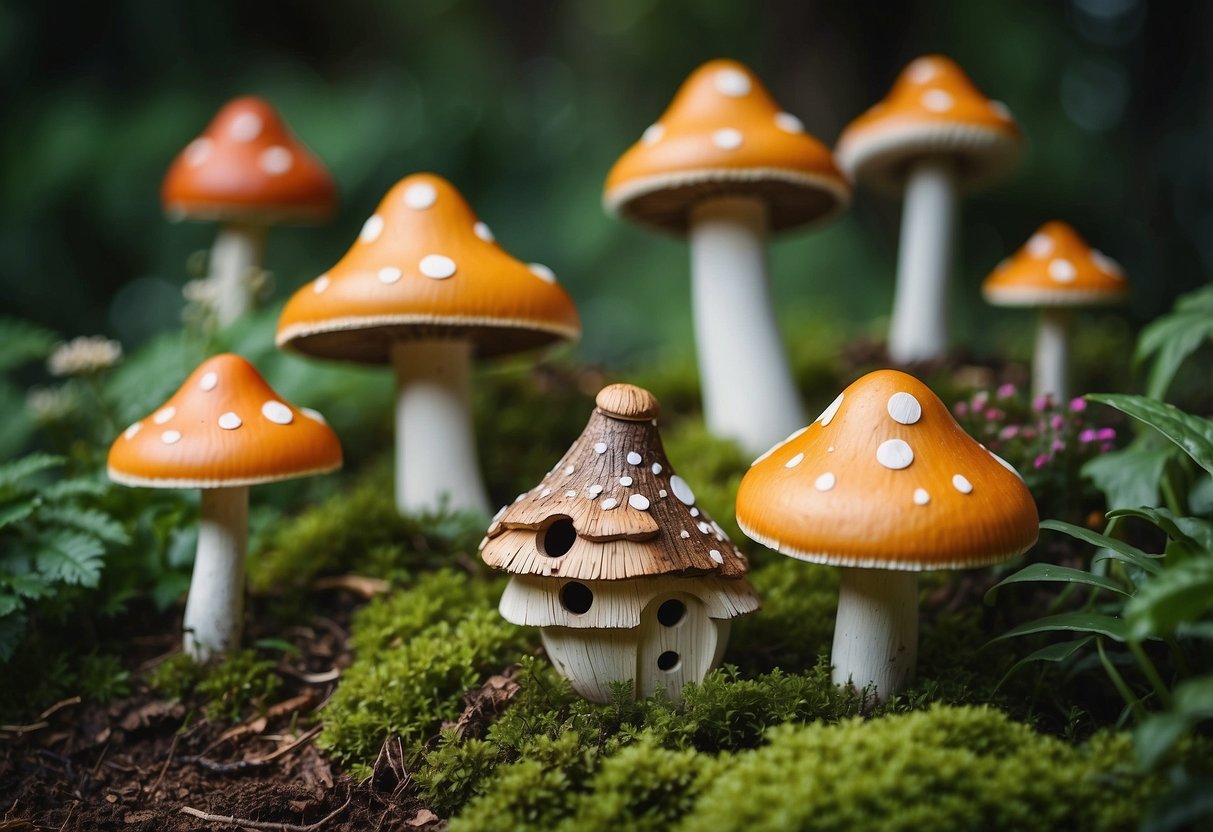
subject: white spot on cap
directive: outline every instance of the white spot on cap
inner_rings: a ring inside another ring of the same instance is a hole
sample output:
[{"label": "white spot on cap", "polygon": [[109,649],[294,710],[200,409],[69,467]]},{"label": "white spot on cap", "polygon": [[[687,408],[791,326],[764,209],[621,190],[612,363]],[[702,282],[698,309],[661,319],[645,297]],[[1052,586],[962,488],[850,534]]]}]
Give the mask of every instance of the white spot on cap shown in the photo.
[{"label": "white spot on cap", "polygon": [[182,434],[178,431],[174,430],[169,430],[161,433],[161,439],[164,444],[172,445],[178,442],[182,438]]},{"label": "white spot on cap", "polygon": [[651,470],[654,475],[660,475],[663,470],[663,466],[659,463],[654,462],[651,466]]},{"label": "white spot on cap", "polygon": [[1105,273],[1117,278],[1124,278],[1123,269],[1117,261],[1098,250],[1092,250],[1090,256],[1096,267]]},{"label": "white spot on cap", "polygon": [[655,123],[646,128],[642,134],[641,141],[646,144],[654,144],[661,140],[665,132],[664,126],[658,123]]},{"label": "white spot on cap", "polygon": [[790,469],[799,465],[804,460],[804,453],[798,453],[792,457],[785,463],[785,467]]},{"label": "white spot on cap", "polygon": [[952,95],[941,89],[930,89],[923,93],[921,100],[922,105],[928,110],[939,113],[950,111],[955,103]]},{"label": "white spot on cap", "polygon": [[611,497],[602,501],[600,505],[603,510],[611,510],[618,506],[618,499]]},{"label": "white spot on cap", "polygon": [[1009,121],[1013,120],[1013,116],[1008,106],[1002,101],[993,100],[989,102],[990,110],[1000,118]]},{"label": "white spot on cap", "polygon": [[907,78],[912,82],[918,84],[923,84],[929,81],[935,77],[939,71],[935,61],[929,58],[920,58],[913,61],[907,69],[906,74]]},{"label": "white spot on cap", "polygon": [[708,523],[700,521],[697,525],[698,530],[705,535],[709,535],[712,531],[711,527]]},{"label": "white spot on cap", "polygon": [[546,488],[541,492],[540,497],[547,497],[551,495],[553,489]]},{"label": "white spot on cap", "polygon": [[372,214],[365,222],[360,232],[359,237],[360,241],[364,243],[371,243],[378,239],[382,232],[384,227],[384,220],[379,214]]},{"label": "white spot on cap", "polygon": [[411,209],[420,210],[427,209],[435,204],[438,195],[435,187],[430,182],[418,182],[410,185],[406,188],[403,197],[404,204]]},{"label": "white spot on cap", "polygon": [[920,506],[927,505],[930,501],[930,495],[924,488],[916,488],[913,494],[913,500],[915,504]]},{"label": "white spot on cap", "polygon": [[565,467],[564,472],[566,476],[574,473],[575,469],[574,465],[570,464]]},{"label": "white spot on cap", "polygon": [[668,496],[668,492],[664,489],[660,489],[658,493],[659,498],[665,498]]},{"label": "white spot on cap", "polygon": [[434,279],[447,279],[456,273],[456,264],[452,259],[443,255],[431,254],[420,259],[418,266],[419,271],[425,276]]},{"label": "white spot on cap", "polygon": [[316,294],[321,294],[327,289],[331,282],[331,279],[326,273],[317,278],[313,283],[313,289]]},{"label": "white spot on cap", "polygon": [[732,68],[725,68],[716,72],[714,76],[714,86],[719,93],[731,97],[742,97],[748,94],[752,87],[750,79],[746,74],[740,70]]},{"label": "white spot on cap", "polygon": [[243,423],[241,418],[234,412],[229,411],[221,415],[218,420],[219,427],[225,430],[233,430],[241,427]]},{"label": "white spot on cap", "polygon": [[963,494],[968,494],[973,491],[973,487],[970,481],[962,475],[957,474],[952,477],[952,484],[957,491]]},{"label": "white spot on cap", "polygon": [[548,267],[539,263],[530,263],[528,268],[535,276],[548,283],[555,283],[557,279],[553,271]]},{"label": "white spot on cap", "polygon": [[720,552],[714,549],[709,551],[709,556],[715,563],[723,565],[724,559]]},{"label": "white spot on cap", "polygon": [[263,128],[262,118],[254,112],[244,112],[236,116],[230,124],[229,133],[231,138],[239,142],[251,142],[259,136]]},{"label": "white spot on cap", "polygon": [[593,447],[595,452],[600,455],[606,452],[607,448],[606,444],[602,442],[597,442]]},{"label": "white spot on cap", "polygon": [[153,417],[154,424],[160,425],[164,424],[170,420],[175,416],[176,412],[175,407],[166,407],[157,412]]},{"label": "white spot on cap", "polygon": [[838,411],[844,398],[844,394],[840,393],[833,401],[820,415],[816,421],[820,422],[823,428],[828,426]]},{"label": "white spot on cap", "polygon": [[587,488],[587,492],[592,496],[596,497],[602,493],[604,489],[601,484],[593,484]]},{"label": "white spot on cap", "polygon": [[565,492],[565,497],[572,498],[576,497],[578,492],[575,490],[569,490]]},{"label": "white spot on cap", "polygon": [[835,447],[830,445],[827,449],[828,454],[829,453],[834,453],[835,449]]},{"label": "white spot on cap", "polygon": [[698,517],[700,514],[699,508],[691,507],[689,512],[690,516],[694,517]]},{"label": "white spot on cap", "polygon": [[777,127],[789,133],[797,134],[804,133],[805,130],[803,122],[793,114],[785,112],[780,112],[775,115],[774,120]]},{"label": "white spot on cap", "polygon": [[712,133],[712,142],[718,149],[727,150],[731,150],[739,148],[742,144],[744,140],[743,134],[739,130],[732,128],[722,128]]},{"label": "white spot on cap", "polygon": [[378,270],[377,277],[381,283],[389,285],[394,283],[400,280],[403,274],[401,269],[393,267],[385,267]]},{"label": "white spot on cap", "polygon": [[689,532],[685,530],[681,530],[679,534],[680,534],[680,538],[685,539],[689,539],[691,536]]},{"label": "white spot on cap", "polygon": [[1056,258],[1051,260],[1048,266],[1048,274],[1051,279],[1060,283],[1069,283],[1074,281],[1077,275],[1077,271],[1074,265],[1069,260],[1062,258]]},{"label": "white spot on cap", "polygon": [[124,437],[128,440],[133,439],[142,429],[142,422],[137,422],[130,425],[124,432]]},{"label": "white spot on cap", "polygon": [[1008,470],[1013,473],[1022,480],[1023,478],[1016,468],[1007,461],[998,455],[992,452],[987,450],[988,453],[1001,465]]},{"label": "white spot on cap", "polygon": [[693,505],[695,501],[695,496],[692,490],[686,482],[679,475],[673,475],[670,480],[670,486],[674,496],[687,506]]},{"label": "white spot on cap", "polygon": [[642,462],[642,458],[640,454],[634,451],[632,451],[627,454],[626,459],[629,464],[634,465],[638,465]]},{"label": "white spot on cap", "polygon": [[262,406],[261,411],[264,417],[275,424],[286,425],[290,424],[293,420],[293,414],[289,407],[282,403],[274,400],[266,401]]},{"label": "white spot on cap", "polygon": [[293,164],[293,156],[290,150],[282,146],[276,145],[265,149],[258,157],[258,165],[265,172],[271,175],[281,175],[290,170]]},{"label": "white spot on cap", "polygon": [[321,424],[327,424],[327,421],[321,413],[311,408],[303,407],[298,410],[306,417]]},{"label": "white spot on cap", "polygon": [[629,496],[628,503],[631,508],[643,511],[648,510],[650,506],[650,502],[648,498],[640,494],[634,494]]},{"label": "white spot on cap", "polygon": [[619,478],[619,482],[621,486],[630,487],[633,483],[633,478],[629,476],[624,476]]},{"label": "white spot on cap", "polygon": [[523,492],[516,496],[514,503],[518,503],[526,499],[528,492]]},{"label": "white spot on cap", "polygon": [[482,240],[489,243],[495,242],[495,236],[487,224],[482,221],[477,221],[473,227],[473,231],[476,236]]},{"label": "white spot on cap", "polygon": [[217,373],[211,371],[204,374],[199,381],[199,386],[201,390],[208,392],[214,390],[218,383],[218,378]]},{"label": "white spot on cap", "polygon": [[204,137],[200,137],[191,142],[185,149],[183,153],[184,159],[186,164],[191,167],[200,167],[209,159],[213,151],[214,143],[210,138]]},{"label": "white spot on cap", "polygon": [[502,505],[499,509],[491,519],[491,523],[495,523],[499,521],[504,515],[508,508],[508,505]]},{"label": "white spot on cap", "polygon": [[819,491],[825,492],[833,489],[836,484],[836,477],[834,473],[830,472],[825,472],[816,478],[815,483],[815,488]]},{"label": "white spot on cap", "polygon": [[900,439],[891,439],[881,443],[876,452],[877,461],[884,467],[894,470],[904,469],[912,463],[914,458],[913,451],[907,443]]},{"label": "white spot on cap", "polygon": [[887,410],[891,418],[900,424],[909,425],[917,423],[921,417],[922,411],[920,403],[912,394],[904,392],[897,392],[890,397],[887,403]]},{"label": "white spot on cap", "polygon": [[1053,252],[1055,245],[1053,239],[1046,234],[1038,232],[1031,237],[1026,244],[1026,248],[1029,254],[1034,257],[1041,258],[1047,257]]}]

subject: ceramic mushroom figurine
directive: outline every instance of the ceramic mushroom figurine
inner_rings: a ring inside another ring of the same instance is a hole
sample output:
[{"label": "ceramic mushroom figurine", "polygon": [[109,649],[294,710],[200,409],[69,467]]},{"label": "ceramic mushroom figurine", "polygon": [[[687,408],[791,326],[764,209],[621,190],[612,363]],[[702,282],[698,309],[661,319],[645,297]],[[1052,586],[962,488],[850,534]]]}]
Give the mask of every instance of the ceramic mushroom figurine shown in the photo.
[{"label": "ceramic mushroom figurine", "polygon": [[[780,108],[753,73],[735,60],[714,60],[698,68],[685,82],[666,111],[616,163],[607,177],[603,199],[606,210],[655,229],[690,237],[693,317],[706,424],[714,434],[737,441],[746,451],[757,453],[804,421],[802,407],[779,334],[771,298],[767,258],[768,234],[828,218],[849,203],[851,189],[826,147],[806,133],[800,120]],[[757,410],[750,405],[759,400],[766,405]]]},{"label": "ceramic mushroom figurine", "polygon": [[397,447],[396,500],[401,513],[431,512],[441,509],[478,511],[487,516],[491,511],[479,468],[470,403],[472,357],[513,353],[580,336],[580,322],[572,300],[545,265],[520,263],[496,243],[488,226],[478,220],[457,189],[437,175],[422,173],[404,178],[388,192],[346,255],[329,270],[296,292],[281,313],[276,339],[277,346],[312,356],[394,366],[397,381],[396,420]]},{"label": "ceramic mushroom figurine", "polygon": [[987,278],[982,287],[984,298],[993,305],[1008,307],[1035,307],[1040,311],[1033,363],[1032,386],[1034,398],[1050,397],[1056,402],[1066,402],[1070,396],[1069,371],[1069,323],[1072,310],[1079,307],[1120,304],[1126,300],[1128,289],[1123,270],[1115,260],[1090,247],[1071,226],[1063,222],[1053,221],[1042,226],[1013,257],[1001,263]]},{"label": "ceramic mushroom figurine", "polygon": [[937,54],[916,59],[903,70],[887,97],[852,122],[840,136],[835,151],[840,165],[856,179],[884,192],[904,195],[897,278],[888,345],[890,358],[901,365],[942,358],[948,346],[947,306],[959,192],[977,189],[1009,172],[1022,154],[1022,137],[1007,107],[982,95],[955,62]]},{"label": "ceramic mushroom figurine", "polygon": [[185,611],[184,650],[201,661],[238,647],[242,625],[245,553],[247,541],[248,486],[332,471],[342,466],[342,453],[337,437],[317,412],[285,403],[246,360],[238,355],[222,354],[205,361],[186,380],[179,390],[155,413],[131,425],[112,444],[108,458],[108,475],[113,481],[130,486],[161,488],[197,488],[201,490],[200,524],[195,563]]},{"label": "ceramic mushroom figurine", "polygon": [[1006,560],[1027,550],[1036,540],[1038,519],[1033,499],[1015,469],[964,433],[944,405],[924,384],[906,373],[886,369],[864,376],[841,393],[819,418],[759,458],[743,478],[737,498],[737,521],[749,537],[788,556],[843,568],[832,656],[834,682],[863,688],[871,684],[882,701],[901,690],[914,671],[917,652],[918,571],[980,567]]},{"label": "ceramic mushroom figurine", "polygon": [[671,470],[656,426],[659,404],[647,390],[617,383],[599,392],[595,409],[584,432],[541,483],[497,513],[482,544],[482,558],[489,565],[513,575],[500,602],[501,615],[514,624],[540,627],[547,654],[580,695],[597,703],[610,701],[610,683],[634,680],[635,694],[646,697],[660,688],[677,700],[684,683],[701,680],[723,655],[732,618],[757,610],[760,601],[745,576],[748,562],[716,523],[696,505],[691,487]]},{"label": "ceramic mushroom figurine", "polygon": [[214,281],[216,318],[221,327],[231,323],[244,314],[252,303],[247,278],[250,270],[260,267],[267,227],[279,223],[321,224],[331,217],[337,206],[336,188],[324,165],[294,137],[273,107],[261,98],[249,96],[231,100],[218,113],[200,137],[193,140],[174,160],[162,184],[162,203],[169,218],[217,222],[222,225],[210,253],[210,277]]}]

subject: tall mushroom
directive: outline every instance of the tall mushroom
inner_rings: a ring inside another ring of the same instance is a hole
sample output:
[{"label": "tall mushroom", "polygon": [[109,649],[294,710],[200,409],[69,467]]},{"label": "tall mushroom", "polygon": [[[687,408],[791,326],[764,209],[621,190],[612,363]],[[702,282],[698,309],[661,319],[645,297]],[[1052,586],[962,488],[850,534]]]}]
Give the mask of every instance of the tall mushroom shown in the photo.
[{"label": "tall mushroom", "polygon": [[[694,326],[706,423],[713,434],[738,441],[748,452],[756,453],[803,421],[803,411],[779,334],[771,298],[767,258],[767,234],[824,219],[842,209],[850,200],[850,184],[835,166],[828,148],[806,133],[800,120],[780,108],[753,73],[735,60],[713,60],[698,68],[684,83],[666,111],[614,165],[605,183],[604,204],[607,210],[647,226],[690,237]],[[757,412],[751,403],[765,402]]]},{"label": "tall mushroom", "polygon": [[210,252],[210,276],[216,292],[215,306],[218,323],[224,327],[242,316],[250,304],[249,271],[260,267],[267,226],[280,223],[312,224],[327,221],[337,208],[336,186],[322,163],[294,137],[273,107],[261,98],[246,96],[227,102],[204,131],[175,158],[162,184],[162,203],[169,218],[220,222],[221,228]]},{"label": "tall mushroom", "polygon": [[634,680],[635,694],[646,697],[660,688],[677,700],[685,683],[700,680],[723,656],[732,618],[758,609],[758,597],[745,577],[748,562],[713,520],[696,505],[693,490],[675,473],[665,455],[656,425],[659,403],[646,389],[617,383],[598,392],[595,409],[583,433],[540,483],[496,515],[481,546],[485,563],[513,574],[499,605],[502,616],[514,624],[540,627],[544,645],[555,666],[582,696],[597,702],[610,701],[610,683]]},{"label": "tall mushroom", "polygon": [[404,178],[389,191],[339,263],[295,293],[281,313],[276,339],[277,346],[313,356],[393,366],[396,374],[396,501],[402,514],[450,509],[491,512],[479,469],[470,405],[472,355],[495,356],[580,337],[580,323],[572,300],[545,265],[518,262],[496,243],[488,226],[478,220],[457,189],[437,175],[421,173]]},{"label": "tall mushroom", "polygon": [[1034,399],[1047,396],[1064,403],[1070,396],[1068,331],[1071,312],[1074,308],[1123,303],[1128,293],[1124,272],[1115,260],[1090,247],[1072,227],[1064,222],[1052,221],[1041,226],[1013,257],[1000,264],[985,280],[982,290],[987,301],[995,306],[1039,308],[1039,321],[1033,362],[1032,385]]},{"label": "tall mushroom", "polygon": [[898,269],[888,348],[892,361],[903,364],[933,360],[943,356],[948,346],[947,306],[959,190],[973,190],[1006,174],[1020,158],[1023,139],[1007,107],[984,97],[952,59],[937,55],[917,58],[903,70],[887,97],[852,122],[840,136],[835,151],[839,164],[852,176],[886,193],[904,193]]},{"label": "tall mushroom", "polygon": [[184,649],[199,661],[231,650],[239,644],[242,622],[245,550],[247,542],[248,486],[327,472],[342,466],[340,441],[317,412],[285,403],[245,358],[224,353],[207,360],[192,373],[177,392],[154,413],[128,427],[110,447],[107,475],[114,481],[128,486],[201,489],[201,516],[194,569],[185,611]]},{"label": "tall mushroom", "polygon": [[892,369],[870,373],[852,384],[813,422],[757,459],[741,482],[736,505],[738,523],[749,537],[784,554],[811,562],[843,567],[832,659],[836,684],[872,685],[882,700],[900,690],[914,671],[917,652],[917,572],[927,570],[982,567],[1019,555],[1036,541],[1038,519],[1034,501],[1015,469],[964,433],[941,401],[918,379]]}]

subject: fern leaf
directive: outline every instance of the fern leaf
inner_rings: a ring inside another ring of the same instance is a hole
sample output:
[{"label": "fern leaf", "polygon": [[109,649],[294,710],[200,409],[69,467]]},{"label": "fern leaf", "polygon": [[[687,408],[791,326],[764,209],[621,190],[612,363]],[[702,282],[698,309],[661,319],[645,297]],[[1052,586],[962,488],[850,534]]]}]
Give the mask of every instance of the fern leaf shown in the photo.
[{"label": "fern leaf", "polygon": [[100,577],[104,547],[100,540],[86,533],[58,530],[39,539],[35,559],[38,569],[47,579],[90,587],[96,586]]},{"label": "fern leaf", "polygon": [[39,513],[39,520],[50,525],[66,526],[88,534],[101,540],[118,545],[127,545],[130,541],[129,535],[121,524],[105,513],[97,510],[66,506],[46,508]]},{"label": "fern leaf", "polygon": [[9,317],[0,317],[0,373],[33,361],[44,359],[50,352],[58,338],[54,333],[23,320]]},{"label": "fern leaf", "polygon": [[47,469],[63,465],[65,461],[63,457],[46,454],[36,453],[0,465],[0,489],[9,488],[20,485],[30,486],[21,482],[35,474]]},{"label": "fern leaf", "polygon": [[7,505],[0,506],[0,530],[26,519],[37,509],[42,501],[36,497],[28,497]]},{"label": "fern leaf", "polygon": [[92,479],[78,478],[67,478],[39,490],[47,502],[55,502],[80,497],[98,497],[104,495],[110,489],[107,484]]},{"label": "fern leaf", "polygon": [[21,642],[25,634],[27,618],[22,612],[15,612],[0,617],[0,662],[7,662],[12,656]]}]

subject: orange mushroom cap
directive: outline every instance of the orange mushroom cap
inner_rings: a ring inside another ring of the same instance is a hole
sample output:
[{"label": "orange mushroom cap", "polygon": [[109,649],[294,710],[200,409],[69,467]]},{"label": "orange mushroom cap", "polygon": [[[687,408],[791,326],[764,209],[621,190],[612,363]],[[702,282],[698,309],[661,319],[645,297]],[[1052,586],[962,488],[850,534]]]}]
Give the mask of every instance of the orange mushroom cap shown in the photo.
[{"label": "orange mushroom cap", "polygon": [[220,354],[202,363],[167,402],[151,415],[131,425],[112,444],[108,459],[108,476],[123,485],[166,488],[212,488],[250,485],[333,471],[342,465],[342,452],[338,438],[319,413],[284,402],[245,358],[232,354]]},{"label": "orange mushroom cap", "polygon": [[836,166],[828,148],[807,133],[799,119],[781,109],[755,75],[738,61],[717,59],[700,66],[684,83],[666,111],[614,165],[605,181],[604,204],[607,210],[664,230],[686,233],[690,207],[705,198],[734,195],[753,195],[768,202],[771,229],[784,229],[824,218],[842,209],[850,201],[851,185]]},{"label": "orange mushroom cap", "polygon": [[488,227],[477,218],[459,192],[445,178],[421,172],[402,179],[388,193],[364,225],[357,241],[336,265],[292,295],[280,316],[276,344],[311,355],[372,363],[389,362],[392,342],[417,338],[467,338],[483,356],[530,349],[560,339],[577,340],[581,326],[573,301],[546,266],[519,262],[496,243]]},{"label": "orange mushroom cap", "polygon": [[1076,306],[1117,304],[1125,300],[1129,289],[1123,271],[1115,260],[1090,247],[1068,223],[1052,221],[1041,226],[1025,244],[1009,259],[1000,264],[986,279],[982,286],[983,295],[991,304],[1003,306]]},{"label": "orange mushroom cap", "polygon": [[1016,164],[1022,152],[1022,135],[1005,104],[987,99],[954,61],[942,54],[917,58],[902,71],[888,95],[846,127],[834,149],[840,166],[854,177],[888,192],[899,193],[914,162],[925,157],[948,156],[956,161],[959,182],[972,188],[1003,176]]},{"label": "orange mushroom cap", "polygon": [[1001,561],[1027,550],[1037,539],[1038,516],[1034,500],[1014,468],[965,434],[936,395],[916,378],[892,369],[869,373],[851,385],[813,422],[757,459],[741,482],[736,503],[738,524],[752,539],[795,558],[836,566],[915,571],[983,566]]},{"label": "orange mushroom cap", "polygon": [[263,223],[286,222],[316,223],[328,220],[337,206],[336,186],[322,163],[293,136],[272,105],[259,97],[245,96],[228,102],[200,135],[175,158],[162,184],[162,203],[169,217],[211,221]]}]

